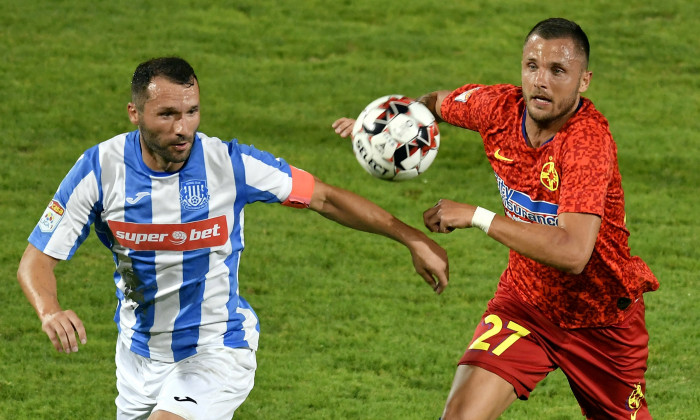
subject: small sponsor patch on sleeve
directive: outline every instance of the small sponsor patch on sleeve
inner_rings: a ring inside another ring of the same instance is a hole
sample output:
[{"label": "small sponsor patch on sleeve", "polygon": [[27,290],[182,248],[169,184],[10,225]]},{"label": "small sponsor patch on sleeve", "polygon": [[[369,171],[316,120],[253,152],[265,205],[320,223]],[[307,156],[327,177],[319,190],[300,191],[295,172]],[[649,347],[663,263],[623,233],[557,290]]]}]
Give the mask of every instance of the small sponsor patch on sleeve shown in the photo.
[{"label": "small sponsor patch on sleeve", "polygon": [[292,177],[292,190],[287,199],[282,204],[286,206],[298,208],[308,208],[310,204],[315,184],[315,180],[312,174],[294,167],[290,166]]},{"label": "small sponsor patch on sleeve", "polygon": [[56,200],[52,200],[47,207],[38,224],[41,231],[46,233],[53,232],[58,225],[64,214],[65,210],[63,206]]},{"label": "small sponsor patch on sleeve", "polygon": [[469,98],[473,93],[479,89],[481,87],[477,87],[466,91],[462,93],[456,97],[454,99],[455,102],[461,102],[466,103]]}]

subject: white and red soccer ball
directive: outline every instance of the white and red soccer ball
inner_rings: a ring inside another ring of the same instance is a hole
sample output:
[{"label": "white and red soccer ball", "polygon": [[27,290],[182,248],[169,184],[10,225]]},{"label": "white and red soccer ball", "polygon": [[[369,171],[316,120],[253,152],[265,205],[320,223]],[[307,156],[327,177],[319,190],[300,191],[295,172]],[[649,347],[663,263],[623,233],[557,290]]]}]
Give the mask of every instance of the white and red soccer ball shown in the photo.
[{"label": "white and red soccer ball", "polygon": [[433,115],[425,105],[410,98],[400,95],[387,95],[372,101],[359,115],[352,130],[353,148],[357,160],[366,171],[377,178],[388,180],[404,180],[413,178],[427,170],[437,155],[440,137],[437,123]]}]

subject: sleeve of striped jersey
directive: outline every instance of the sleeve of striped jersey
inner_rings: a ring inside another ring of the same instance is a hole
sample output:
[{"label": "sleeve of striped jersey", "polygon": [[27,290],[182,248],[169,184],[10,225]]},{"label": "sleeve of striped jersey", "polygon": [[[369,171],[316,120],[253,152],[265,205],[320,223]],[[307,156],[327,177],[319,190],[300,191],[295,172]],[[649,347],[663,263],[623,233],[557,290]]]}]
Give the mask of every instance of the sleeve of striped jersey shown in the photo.
[{"label": "sleeve of striped jersey", "polygon": [[[229,144],[231,157],[240,156],[243,169],[246,188],[246,201],[250,203],[258,201],[270,203],[276,202],[292,207],[304,208],[309,206],[315,183],[312,175],[289,164],[283,159],[249,145],[238,143],[235,139]],[[234,158],[234,172],[237,166]]]},{"label": "sleeve of striped jersey", "polygon": [[314,176],[309,173],[292,166],[290,166],[292,178],[292,189],[287,199],[282,204],[286,206],[298,208],[308,208],[310,204],[315,184]]},{"label": "sleeve of striped jersey", "polygon": [[89,234],[91,225],[94,221],[98,204],[99,190],[97,176],[91,162],[92,158],[96,158],[96,154],[85,153],[76,163],[63,180],[53,198],[36,226],[27,240],[44,253],[57,259],[66,260],[71,259],[78,247],[82,244]]}]

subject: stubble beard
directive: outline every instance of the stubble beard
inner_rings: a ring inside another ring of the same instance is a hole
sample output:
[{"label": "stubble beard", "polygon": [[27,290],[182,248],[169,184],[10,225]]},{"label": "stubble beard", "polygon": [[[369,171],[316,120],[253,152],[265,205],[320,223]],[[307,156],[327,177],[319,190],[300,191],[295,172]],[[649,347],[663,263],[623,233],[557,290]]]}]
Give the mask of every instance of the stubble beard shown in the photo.
[{"label": "stubble beard", "polygon": [[[151,132],[146,128],[142,126],[139,126],[141,136],[141,140],[149,151],[163,160],[166,164],[170,163],[175,164],[183,163],[189,158],[191,151],[191,146],[185,151],[178,153],[170,150],[170,144],[164,147],[160,146],[157,135]],[[186,139],[182,139],[192,144],[194,139]]]},{"label": "stubble beard", "polygon": [[[534,105],[531,105],[532,97],[528,100],[526,105],[529,117],[539,126],[546,127],[560,120],[572,111],[576,105],[577,95],[574,95],[567,99],[561,112],[555,114],[555,113],[540,114],[538,109],[533,109]],[[555,102],[551,102],[553,106]]]}]

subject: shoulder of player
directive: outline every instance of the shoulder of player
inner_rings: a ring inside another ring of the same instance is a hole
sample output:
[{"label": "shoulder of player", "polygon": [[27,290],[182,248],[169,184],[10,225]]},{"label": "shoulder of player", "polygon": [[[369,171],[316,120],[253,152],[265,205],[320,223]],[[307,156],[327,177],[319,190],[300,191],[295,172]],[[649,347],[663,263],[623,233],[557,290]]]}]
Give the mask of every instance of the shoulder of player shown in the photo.
[{"label": "shoulder of player", "polygon": [[560,149],[562,153],[574,152],[573,156],[577,159],[584,155],[595,156],[595,159],[614,156],[616,146],[608,125],[607,120],[593,107],[588,108],[584,105],[567,123],[560,131],[556,137],[560,140],[555,143]]},{"label": "shoulder of player", "polygon": [[501,98],[506,99],[519,100],[522,96],[522,88],[511,84],[496,84],[492,85],[466,85],[470,87],[467,91],[475,95],[482,97],[489,97],[493,99]]},{"label": "shoulder of player", "polygon": [[83,156],[102,156],[101,160],[105,162],[111,161],[113,157],[122,156],[125,151],[125,146],[131,137],[132,138],[138,139],[138,130],[135,131],[118,134],[91,147],[84,152]]},{"label": "shoulder of player", "polygon": [[216,137],[211,137],[204,133],[199,131],[196,133],[195,140],[197,140],[198,139],[204,143],[218,143],[223,142],[222,140]]},{"label": "shoulder of player", "polygon": [[127,136],[131,133],[122,133],[99,143],[95,144],[87,149],[77,158],[75,166],[94,165],[99,166],[100,162],[111,161],[111,157],[115,154],[123,154],[124,146]]},{"label": "shoulder of player", "polygon": [[591,137],[602,137],[612,139],[608,121],[602,113],[596,109],[591,101],[586,98],[582,98],[582,105],[577,111],[569,120],[563,130],[570,133],[577,133],[584,132]]},{"label": "shoulder of player", "polygon": [[589,123],[599,125],[607,129],[608,125],[607,118],[598,110],[590,99],[583,97],[581,99],[581,106],[576,115],[584,119]]},{"label": "shoulder of player", "polygon": [[217,137],[211,137],[201,132],[197,132],[196,135],[195,141],[200,141],[203,147],[206,149],[218,148],[222,145],[231,150],[241,149],[240,148],[245,145],[239,143],[238,139],[234,138],[230,140],[223,140]]},{"label": "shoulder of player", "polygon": [[480,114],[491,114],[491,112],[506,112],[511,109],[510,106],[515,106],[522,101],[522,90],[520,87],[508,84],[485,85],[477,84],[467,84],[452,92],[445,102],[446,108],[443,108],[443,113],[448,112],[451,110],[459,113],[464,112],[467,105],[469,109],[476,109],[481,110]]}]

